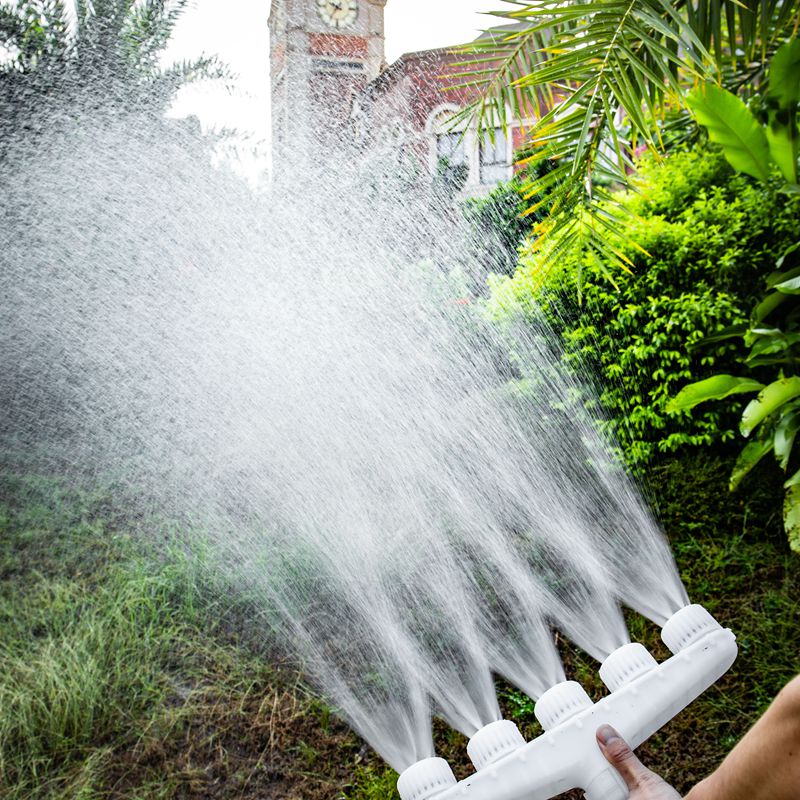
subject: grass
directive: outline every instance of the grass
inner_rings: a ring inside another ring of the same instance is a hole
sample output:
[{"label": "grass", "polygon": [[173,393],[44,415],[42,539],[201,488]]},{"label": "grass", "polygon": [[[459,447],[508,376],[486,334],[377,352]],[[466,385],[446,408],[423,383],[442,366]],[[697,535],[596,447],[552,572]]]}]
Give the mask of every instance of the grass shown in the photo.
[{"label": "grass", "polygon": [[0,512],[0,796],[10,800],[80,798],[250,797],[254,796],[331,798],[347,783],[360,758],[361,743],[291,676],[280,675],[251,648],[237,646],[232,632],[216,622],[216,607],[201,591],[191,564],[184,558],[157,560],[142,551],[103,497],[67,491],[51,481],[5,475],[1,479]]},{"label": "grass", "polygon": [[[192,562],[176,553],[160,559],[142,549],[106,496],[69,490],[50,480],[0,475],[0,796],[11,800],[85,798],[151,799],[268,797],[272,800],[388,800],[396,797],[394,774],[289,673],[275,671],[246,630],[236,630],[235,614],[204,586]],[[790,676],[799,671],[800,635],[796,626],[800,602],[800,559],[789,553],[780,524],[780,505],[773,475],[757,477],[748,494],[729,496],[725,487],[730,462],[703,454],[666,462],[651,474],[654,496],[691,598],[705,604],[738,634],[742,653],[730,674],[642,747],[642,758],[683,791],[717,764]],[[511,686],[497,686],[504,712],[530,737],[538,733],[531,700]],[[469,773],[464,737],[436,723],[437,752],[451,762],[459,778]],[[595,661],[562,642],[567,671],[596,695],[602,694]],[[634,614],[627,615],[632,636],[665,657],[656,628]]]}]

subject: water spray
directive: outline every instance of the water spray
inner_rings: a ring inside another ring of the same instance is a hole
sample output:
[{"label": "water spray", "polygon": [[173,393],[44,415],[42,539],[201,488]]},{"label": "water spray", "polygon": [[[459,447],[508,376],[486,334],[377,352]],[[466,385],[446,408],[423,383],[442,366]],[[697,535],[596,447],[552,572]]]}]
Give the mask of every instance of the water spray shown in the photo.
[{"label": "water spray", "polygon": [[[0,450],[23,473],[58,475],[87,492],[104,485],[138,523],[136,534],[162,548],[168,519],[180,553],[195,547],[215,586],[264,614],[252,633],[269,632],[271,646],[302,664],[305,676],[388,763],[400,771],[419,761],[400,781],[406,799],[467,791],[473,797],[516,797],[529,786],[546,797],[562,786],[589,786],[601,769],[592,729],[598,720],[616,722],[607,702],[592,706],[578,685],[566,684],[549,625],[600,661],[629,641],[618,600],[661,624],[688,601],[667,542],[633,481],[616,464],[592,417],[593,378],[566,365],[559,335],[543,310],[532,306],[517,318],[487,316],[483,303],[463,304],[466,283],[482,280],[487,265],[475,261],[471,235],[438,191],[408,187],[406,178],[347,158],[329,160],[257,194],[227,171],[209,166],[209,144],[198,132],[145,111],[104,112],[92,96],[48,105],[35,136],[20,135],[2,143],[0,286]],[[545,736],[527,745],[511,722],[500,722],[492,671],[538,698],[543,720],[549,703],[559,711]],[[435,761],[428,704],[474,739],[469,748],[479,772],[458,789],[446,763]],[[622,671],[641,658],[654,675],[666,672],[631,646],[607,661]],[[612,708],[629,698],[624,685],[612,692]],[[555,778],[548,748],[565,760]],[[646,702],[630,719],[651,719]],[[572,763],[570,751],[594,754]],[[645,672],[631,686],[652,680]],[[569,720],[562,704],[576,706]]]},{"label": "water spray", "polygon": [[486,725],[471,738],[466,749],[477,772],[458,783],[448,763],[440,758],[430,758],[417,762],[401,774],[397,786],[402,800],[546,800],[574,788],[582,789],[589,800],[625,800],[629,790],[615,769],[606,760],[595,741],[595,732],[603,723],[613,726],[633,749],[641,744],[729,670],[737,654],[735,635],[723,627],[700,605],[688,605],[676,613],[665,623],[660,636],[674,656],[659,664],[641,644],[631,643],[618,648],[600,665],[600,676],[611,693],[594,704],[580,684],[569,680],[551,687],[537,702],[534,712],[545,732],[527,744],[514,723],[506,719]]}]

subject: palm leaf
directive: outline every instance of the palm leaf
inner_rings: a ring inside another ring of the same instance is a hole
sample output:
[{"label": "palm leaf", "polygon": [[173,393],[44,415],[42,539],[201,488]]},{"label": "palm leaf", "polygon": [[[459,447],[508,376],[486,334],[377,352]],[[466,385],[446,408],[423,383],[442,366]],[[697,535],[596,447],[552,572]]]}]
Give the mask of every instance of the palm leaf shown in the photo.
[{"label": "palm leaf", "polygon": [[[627,184],[634,145],[661,153],[669,142],[685,138],[687,115],[681,112],[684,87],[713,80],[736,80],[739,75],[753,76],[764,64],[754,66],[758,53],[765,57],[800,18],[800,0],[587,0],[554,4],[547,0],[506,0],[510,9],[493,14],[504,21],[520,23],[518,30],[487,37],[465,49],[461,77],[473,98],[458,120],[468,119],[481,128],[506,127],[511,119],[539,118],[531,127],[526,167],[549,161],[559,166],[545,175],[530,179],[526,194],[535,199],[534,208],[550,207],[550,219],[537,230],[540,237],[568,236],[576,249],[588,249],[620,268],[623,263],[607,245],[592,238],[606,233],[598,223],[599,205],[616,203],[608,194],[595,191],[598,178]],[[623,143],[615,126],[622,118],[631,130]],[[591,224],[574,224],[569,216],[579,210]],[[537,246],[542,254],[555,251],[542,243]],[[621,224],[621,242],[630,246]],[[535,113],[546,103],[547,113]]]}]

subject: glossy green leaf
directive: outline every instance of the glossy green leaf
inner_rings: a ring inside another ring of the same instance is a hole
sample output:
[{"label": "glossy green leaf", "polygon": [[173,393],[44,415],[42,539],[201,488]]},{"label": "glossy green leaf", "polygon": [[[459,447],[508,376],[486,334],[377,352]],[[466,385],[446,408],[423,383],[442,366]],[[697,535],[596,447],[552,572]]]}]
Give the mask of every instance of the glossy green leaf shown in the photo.
[{"label": "glossy green leaf", "polygon": [[694,113],[699,123],[708,129],[709,139],[720,145],[726,158],[733,167],[763,181],[767,180],[769,176],[770,154],[768,142],[763,128],[740,98],[712,84],[707,84],[687,96],[687,104]]},{"label": "glossy green leaf", "polygon": [[800,102],[800,39],[795,38],[780,47],[773,57],[770,67],[768,80],[769,84],[768,94],[776,100],[782,109],[791,109]]},{"label": "glossy green leaf", "polygon": [[717,375],[712,377],[686,386],[668,403],[666,408],[668,412],[672,413],[683,410],[688,410],[705,401],[722,399],[732,395],[757,391],[763,388],[763,384],[749,378],[744,378],[727,375]]},{"label": "glossy green leaf", "polygon": [[[800,241],[798,241],[788,247],[783,253],[776,263],[779,270],[784,269],[784,266],[794,253],[800,251]],[[786,277],[778,277],[776,282],[779,282],[795,275],[800,275],[800,263],[793,269],[788,272],[780,273]],[[789,272],[793,273],[790,276]]]},{"label": "glossy green leaf", "polygon": [[774,285],[774,289],[782,294],[793,295],[800,294],[800,276],[798,276],[781,282]]},{"label": "glossy green leaf", "polygon": [[736,324],[721,329],[715,333],[704,337],[698,340],[691,345],[692,348],[702,347],[724,341],[734,338],[741,338],[747,333],[748,327],[744,324]]},{"label": "glossy green leaf", "polygon": [[790,456],[797,433],[800,428],[800,413],[797,412],[797,403],[794,410],[784,414],[775,428],[773,439],[773,445],[775,456],[779,463],[782,469],[786,469],[788,465]]},{"label": "glossy green leaf", "polygon": [[784,488],[788,488],[792,486],[800,486],[800,470],[798,470],[788,479],[784,483]]},{"label": "glossy green leaf", "polygon": [[768,288],[773,288],[776,284],[781,283],[794,277],[800,276],[800,264],[790,269],[782,269],[788,256],[794,252],[796,245],[787,249],[781,257],[776,263],[778,269],[769,275],[766,282]]},{"label": "glossy green leaf", "polygon": [[800,138],[795,118],[795,110],[778,109],[770,112],[767,125],[765,129],[770,155],[778,166],[784,179],[790,184],[797,183],[797,173],[798,145]]},{"label": "glossy green leaf", "polygon": [[788,298],[785,293],[777,292],[771,292],[764,297],[758,304],[754,310],[750,321],[755,324],[762,322],[774,312],[779,307],[786,302]]},{"label": "glossy green leaf", "polygon": [[730,491],[734,491],[745,477],[766,455],[772,451],[772,441],[759,439],[748,443],[740,453],[732,471],[729,481],[729,487]]},{"label": "glossy green leaf", "polygon": [[788,537],[790,548],[796,552],[800,552],[800,485],[792,484],[787,490],[784,497],[783,511],[784,529]]},{"label": "glossy green leaf", "polygon": [[793,376],[788,378],[783,378],[773,382],[760,391],[757,397],[748,404],[743,413],[740,425],[740,431],[745,436],[749,436],[758,425],[782,406],[800,395],[800,377]]},{"label": "glossy green leaf", "polygon": [[785,356],[788,347],[794,342],[788,341],[786,336],[782,331],[776,330],[775,334],[756,337],[751,340],[751,349],[746,359],[746,363],[751,367],[758,361],[763,364],[763,356],[776,355]]},{"label": "glossy green leaf", "polygon": [[785,350],[779,353],[758,355],[759,356],[748,357],[746,361],[747,365],[753,369],[767,366],[784,368],[796,364],[798,360],[797,356],[786,352]]}]

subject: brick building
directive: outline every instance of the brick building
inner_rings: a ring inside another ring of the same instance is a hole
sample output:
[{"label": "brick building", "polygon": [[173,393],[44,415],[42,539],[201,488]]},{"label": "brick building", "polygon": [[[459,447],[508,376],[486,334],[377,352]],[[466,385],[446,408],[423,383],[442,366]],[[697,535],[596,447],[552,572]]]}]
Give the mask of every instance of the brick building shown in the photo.
[{"label": "brick building", "polygon": [[[273,145],[277,156],[290,159],[296,154],[309,154],[357,142],[363,146],[388,148],[416,163],[421,173],[460,172],[464,193],[477,194],[512,176],[513,153],[522,144],[524,122],[513,121],[507,134],[500,130],[479,136],[477,130],[463,124],[453,126],[452,118],[469,100],[469,92],[458,86],[463,80],[457,77],[464,55],[445,48],[405,54],[387,67],[384,54],[384,11],[387,0],[273,0],[270,19],[273,133]],[[500,36],[515,26],[494,29],[487,35]]]}]

